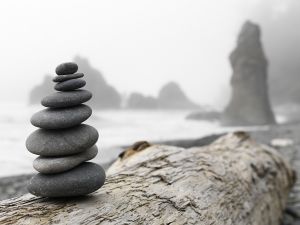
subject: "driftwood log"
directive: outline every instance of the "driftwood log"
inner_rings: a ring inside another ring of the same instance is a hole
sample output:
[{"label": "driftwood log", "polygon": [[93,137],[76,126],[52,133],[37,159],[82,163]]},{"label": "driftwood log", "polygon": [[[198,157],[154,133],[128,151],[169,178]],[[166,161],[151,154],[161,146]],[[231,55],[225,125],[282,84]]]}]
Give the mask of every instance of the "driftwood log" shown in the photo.
[{"label": "driftwood log", "polygon": [[184,224],[225,225],[280,225],[288,194],[295,181],[295,174],[288,163],[283,160],[274,150],[256,143],[249,138],[247,134],[240,132],[222,137],[209,146],[185,149],[176,147],[156,145],[152,146],[146,143],[139,143],[124,153],[119,160],[115,162],[109,170],[107,180],[104,186],[93,195],[74,199],[55,199],[39,198],[28,194],[21,197],[0,202],[0,224],[92,224]]}]

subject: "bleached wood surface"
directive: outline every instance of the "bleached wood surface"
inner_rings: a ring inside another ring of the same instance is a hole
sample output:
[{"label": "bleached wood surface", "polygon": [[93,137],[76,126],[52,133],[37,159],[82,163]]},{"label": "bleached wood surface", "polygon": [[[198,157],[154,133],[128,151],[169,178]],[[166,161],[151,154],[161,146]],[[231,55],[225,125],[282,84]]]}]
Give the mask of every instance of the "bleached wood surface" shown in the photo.
[{"label": "bleached wood surface", "polygon": [[279,225],[282,218],[288,194],[295,181],[295,175],[288,163],[272,149],[258,144],[253,141],[243,132],[225,135],[209,146],[185,149],[171,146],[151,146],[140,144],[129,150],[109,169],[107,180],[104,186],[91,196],[69,199],[51,199],[35,197],[29,194],[19,198],[11,199],[0,202],[0,224],[132,224],[167,224],[242,225]]}]

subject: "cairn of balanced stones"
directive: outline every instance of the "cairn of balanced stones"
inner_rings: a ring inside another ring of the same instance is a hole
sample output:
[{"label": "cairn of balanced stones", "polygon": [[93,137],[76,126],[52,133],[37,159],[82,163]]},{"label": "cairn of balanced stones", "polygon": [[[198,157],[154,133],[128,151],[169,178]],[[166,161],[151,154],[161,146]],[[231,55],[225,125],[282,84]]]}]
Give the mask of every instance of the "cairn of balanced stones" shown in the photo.
[{"label": "cairn of balanced stones", "polygon": [[96,144],[99,135],[96,129],[91,126],[82,123],[90,117],[92,113],[92,109],[84,103],[91,99],[92,95],[89,91],[81,89],[86,83],[82,78],[85,74],[77,73],[78,67],[76,63],[61,63],[56,69],[56,75],[53,80],[57,84],[53,87],[58,91],[43,98],[41,104],[47,108],[34,114],[31,119],[31,123],[40,129],[33,132],[26,140],[26,146],[29,151],[34,154],[39,155],[33,162],[33,166],[39,173],[32,178],[28,186],[29,192],[37,196],[48,197],[64,197],[85,195],[93,192],[100,188],[105,182],[105,172],[101,166],[87,161],[92,159],[97,155],[98,151]]}]

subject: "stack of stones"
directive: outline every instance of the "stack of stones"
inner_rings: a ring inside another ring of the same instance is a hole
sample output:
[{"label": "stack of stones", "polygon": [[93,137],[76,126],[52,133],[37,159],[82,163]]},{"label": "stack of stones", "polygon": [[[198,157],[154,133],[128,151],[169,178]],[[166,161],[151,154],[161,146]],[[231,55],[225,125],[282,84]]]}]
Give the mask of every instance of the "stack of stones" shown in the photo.
[{"label": "stack of stones", "polygon": [[83,103],[91,99],[92,95],[89,91],[80,89],[85,86],[86,82],[81,78],[85,75],[81,73],[76,73],[79,67],[74,63],[62,63],[56,69],[57,76],[52,80],[57,83],[54,88],[58,91],[42,99],[41,104],[48,108],[38,112],[32,116],[31,123],[40,129],[33,132],[26,140],[26,147],[31,153],[39,155],[33,162],[33,166],[39,173],[32,178],[28,187],[29,192],[37,196],[50,197],[64,197],[85,195],[95,191],[103,185],[105,180],[105,173],[102,167],[94,163],[86,162],[96,156],[98,152],[96,144],[99,135],[96,129],[91,126],[84,124],[80,124],[91,116],[92,112],[91,108]]}]

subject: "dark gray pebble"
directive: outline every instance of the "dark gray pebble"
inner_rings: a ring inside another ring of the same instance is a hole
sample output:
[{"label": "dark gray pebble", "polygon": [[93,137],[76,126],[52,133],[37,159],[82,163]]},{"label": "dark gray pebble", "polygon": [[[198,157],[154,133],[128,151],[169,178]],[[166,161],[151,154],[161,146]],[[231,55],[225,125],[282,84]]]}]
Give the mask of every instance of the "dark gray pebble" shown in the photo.
[{"label": "dark gray pebble", "polygon": [[58,91],[73,91],[73,90],[81,88],[85,86],[86,84],[85,80],[81,79],[70,79],[72,80],[68,80],[63,82],[58,83],[53,87]]},{"label": "dark gray pebble", "polygon": [[77,72],[78,70],[78,65],[76,63],[72,62],[65,62],[67,63],[63,63],[57,66],[55,71],[57,75],[62,75],[73,74]]},{"label": "dark gray pebble", "polygon": [[64,197],[79,196],[86,195],[95,191],[99,189],[104,184],[106,176],[104,171],[102,167],[94,163],[86,162],[73,169],[63,173],[47,175],[43,174],[38,174],[33,177],[30,181],[28,187],[28,191],[32,194],[37,196],[46,197]]},{"label": "dark gray pebble", "polygon": [[32,126],[33,125],[40,128],[49,129],[61,129],[73,127],[80,124],[89,118],[92,114],[92,110],[89,106],[82,104],[80,105],[68,108],[48,108],[40,111],[36,113],[32,116],[30,122],[31,120]]},{"label": "dark gray pebble", "polygon": [[60,75],[56,76],[51,80],[54,82],[61,82],[69,80],[79,78],[81,78],[85,75],[82,73],[74,73],[76,74]]},{"label": "dark gray pebble", "polygon": [[81,153],[68,156],[54,157],[46,157],[40,156],[34,160],[33,165],[34,168],[39,172],[45,174],[52,174],[64,172],[69,170],[75,167],[84,162],[92,159],[97,155],[98,151],[98,149],[96,145],[95,145],[85,151],[81,152]]},{"label": "dark gray pebble", "polygon": [[53,130],[39,129],[30,134],[26,141],[26,147],[31,153],[43,156],[54,157],[70,155],[77,154],[81,152],[85,151],[90,148],[97,142],[99,135],[96,129],[91,126],[85,124],[81,124],[81,125],[67,129]]},{"label": "dark gray pebble", "polygon": [[74,106],[78,105],[82,103],[86,102],[92,98],[92,93],[86,90],[73,90],[75,91],[62,92],[58,92],[51,94],[47,96],[42,99],[41,104],[46,107],[54,108],[58,108]]}]

